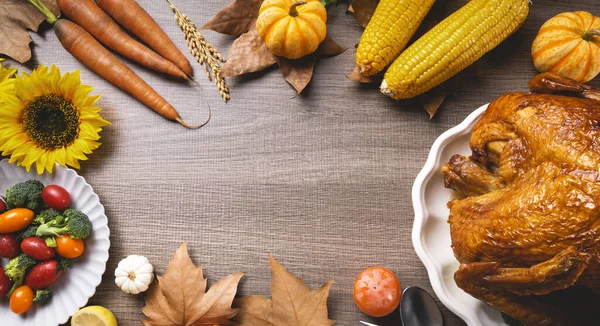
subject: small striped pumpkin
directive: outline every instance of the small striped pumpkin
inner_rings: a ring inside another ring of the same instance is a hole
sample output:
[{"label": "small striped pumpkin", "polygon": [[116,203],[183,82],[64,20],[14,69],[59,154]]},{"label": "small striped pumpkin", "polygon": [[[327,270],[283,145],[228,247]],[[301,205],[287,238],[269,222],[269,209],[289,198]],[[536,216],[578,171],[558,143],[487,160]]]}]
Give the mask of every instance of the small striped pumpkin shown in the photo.
[{"label": "small striped pumpkin", "polygon": [[541,72],[553,72],[580,82],[590,81],[600,73],[600,19],[587,12],[579,11],[562,13],[552,18],[542,25],[532,45],[532,56],[536,69]]}]

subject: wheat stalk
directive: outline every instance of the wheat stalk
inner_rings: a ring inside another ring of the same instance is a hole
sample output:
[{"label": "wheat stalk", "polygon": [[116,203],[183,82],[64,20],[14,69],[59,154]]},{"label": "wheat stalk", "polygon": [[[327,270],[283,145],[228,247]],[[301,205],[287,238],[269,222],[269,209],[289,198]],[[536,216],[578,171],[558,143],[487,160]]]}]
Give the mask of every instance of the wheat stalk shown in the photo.
[{"label": "wheat stalk", "polygon": [[178,24],[184,33],[189,50],[199,63],[204,66],[207,76],[210,81],[214,80],[221,96],[226,103],[230,99],[229,90],[224,77],[221,76],[221,69],[220,62],[222,63],[226,62],[225,58],[209,43],[204,38],[200,32],[187,16],[180,11],[170,0],[167,0],[171,8],[175,13],[175,18]]}]

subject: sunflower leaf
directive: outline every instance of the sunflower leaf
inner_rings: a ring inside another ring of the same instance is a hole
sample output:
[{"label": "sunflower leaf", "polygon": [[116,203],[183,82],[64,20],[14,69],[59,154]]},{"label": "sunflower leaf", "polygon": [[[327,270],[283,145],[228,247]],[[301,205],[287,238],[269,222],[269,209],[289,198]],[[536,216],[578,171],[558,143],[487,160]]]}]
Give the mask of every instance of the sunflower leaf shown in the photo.
[{"label": "sunflower leaf", "polygon": [[[32,40],[28,33],[28,29],[37,32],[39,25],[46,19],[34,6],[23,0],[2,0],[2,5],[0,5],[0,54],[4,54],[12,58],[21,63],[28,61],[31,57],[31,51],[28,45]],[[61,15],[56,0],[41,0],[56,16]]]}]

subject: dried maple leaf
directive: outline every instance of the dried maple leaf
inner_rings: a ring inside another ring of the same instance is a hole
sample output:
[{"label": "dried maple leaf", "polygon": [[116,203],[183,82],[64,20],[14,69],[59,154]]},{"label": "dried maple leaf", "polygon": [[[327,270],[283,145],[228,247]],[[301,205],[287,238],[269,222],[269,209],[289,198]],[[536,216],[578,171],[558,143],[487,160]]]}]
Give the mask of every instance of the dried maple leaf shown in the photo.
[{"label": "dried maple leaf", "polygon": [[188,253],[185,241],[173,256],[163,276],[158,276],[157,281],[152,284],[146,296],[146,305],[142,310],[146,317],[142,322],[147,326],[166,325],[181,326],[213,324],[222,325],[228,325],[235,324],[230,319],[237,314],[238,310],[230,307],[237,291],[237,286],[244,273],[235,273],[220,280],[216,283],[206,292],[207,280],[203,277],[202,266],[196,267],[191,260]]},{"label": "dried maple leaf", "polygon": [[246,326],[297,326],[301,325],[322,326],[329,326],[336,322],[328,319],[327,298],[333,281],[329,281],[317,290],[310,290],[301,279],[288,272],[269,255],[272,274],[271,294],[272,300],[259,296],[244,297],[235,301],[235,305],[240,308],[239,314],[235,316],[235,320]]},{"label": "dried maple leaf", "polygon": [[276,57],[269,50],[255,29],[252,30],[243,34],[237,39],[234,42],[230,51],[229,57],[223,66],[221,71],[222,77],[231,77],[253,72],[260,71],[276,63]]},{"label": "dried maple leaf", "polygon": [[[28,32],[30,30],[37,32],[39,26],[46,18],[32,5],[24,0],[1,0],[0,11],[0,54],[4,54],[12,58],[21,63],[28,61],[31,57],[31,51],[28,45],[32,40]],[[41,0],[57,17],[60,13],[56,0]]]},{"label": "dried maple leaf", "polygon": [[371,18],[372,17],[379,2],[379,0],[353,0],[349,6],[348,10],[361,26],[366,27]]},{"label": "dried maple leaf", "polygon": [[234,35],[240,35],[247,32],[252,29],[256,20],[261,5],[264,0],[235,0],[226,7],[220,11],[201,28],[204,29],[209,29],[223,34]]}]

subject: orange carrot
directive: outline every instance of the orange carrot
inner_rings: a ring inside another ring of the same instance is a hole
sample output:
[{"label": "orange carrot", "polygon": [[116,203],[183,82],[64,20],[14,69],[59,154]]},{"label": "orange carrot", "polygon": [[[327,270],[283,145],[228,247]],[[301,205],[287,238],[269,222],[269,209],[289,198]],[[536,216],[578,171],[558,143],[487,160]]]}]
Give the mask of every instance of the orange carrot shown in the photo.
[{"label": "orange carrot", "polygon": [[135,40],[126,33],[99,7],[91,0],[58,0],[60,11],[77,24],[82,27],[99,41],[108,47],[120,54],[151,69],[156,71],[185,79],[189,79],[186,74],[170,61],[162,57],[144,45]]},{"label": "orange carrot", "polygon": [[70,21],[63,19],[59,19],[54,22],[54,30],[60,42],[67,51],[88,68],[122,90],[135,98],[139,101],[165,118],[176,121],[188,128],[200,128],[201,126],[191,126],[182,121],[176,110],[163,98],[134,72],[125,65],[104,47],[91,35],[81,27]]},{"label": "orange carrot", "polygon": [[192,73],[192,69],[189,62],[168,36],[145,10],[134,0],[96,0],[97,5],[100,7],[122,26],[141,40],[162,56],[176,65],[185,73],[190,77]]}]

